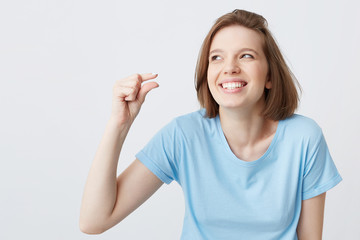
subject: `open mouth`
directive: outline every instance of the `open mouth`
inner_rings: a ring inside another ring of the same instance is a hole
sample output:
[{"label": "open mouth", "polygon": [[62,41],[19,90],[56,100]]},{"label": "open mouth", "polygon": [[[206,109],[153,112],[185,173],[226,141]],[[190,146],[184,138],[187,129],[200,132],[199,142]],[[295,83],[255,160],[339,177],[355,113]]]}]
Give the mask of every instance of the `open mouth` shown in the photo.
[{"label": "open mouth", "polygon": [[226,89],[231,90],[244,87],[247,85],[247,82],[243,81],[239,82],[229,82],[223,83],[221,84],[222,88]]}]

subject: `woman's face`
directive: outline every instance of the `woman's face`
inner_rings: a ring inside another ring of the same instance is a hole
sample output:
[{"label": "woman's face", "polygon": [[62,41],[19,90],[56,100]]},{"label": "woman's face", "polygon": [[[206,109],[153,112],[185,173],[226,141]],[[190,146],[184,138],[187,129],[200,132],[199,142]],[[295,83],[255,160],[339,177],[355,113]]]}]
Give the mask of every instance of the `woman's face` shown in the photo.
[{"label": "woman's face", "polygon": [[222,29],[217,32],[212,41],[209,54],[208,79],[208,86],[213,97],[218,104],[220,108],[237,108],[250,111],[256,108],[262,109],[264,105],[264,88],[271,88],[271,83],[268,79],[268,64],[263,49],[263,40],[260,34],[248,28],[238,25],[233,25]]}]

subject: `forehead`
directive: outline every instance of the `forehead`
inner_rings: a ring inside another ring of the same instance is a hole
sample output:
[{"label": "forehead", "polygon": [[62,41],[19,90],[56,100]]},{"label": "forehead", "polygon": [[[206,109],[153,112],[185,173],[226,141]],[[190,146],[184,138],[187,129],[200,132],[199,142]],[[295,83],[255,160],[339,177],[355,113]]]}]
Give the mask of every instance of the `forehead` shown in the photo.
[{"label": "forehead", "polygon": [[257,51],[262,51],[263,47],[263,42],[264,42],[263,38],[261,34],[251,29],[238,25],[233,25],[221,29],[214,36],[210,46],[210,51],[214,50],[212,49],[232,50],[236,51],[242,48],[249,48],[253,49]]}]

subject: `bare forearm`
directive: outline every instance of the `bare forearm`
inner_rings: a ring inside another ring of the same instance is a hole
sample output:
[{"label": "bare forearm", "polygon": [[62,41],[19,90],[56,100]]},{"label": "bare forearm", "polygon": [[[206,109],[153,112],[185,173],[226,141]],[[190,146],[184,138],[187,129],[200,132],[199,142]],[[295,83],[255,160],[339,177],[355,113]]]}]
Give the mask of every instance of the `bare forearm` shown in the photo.
[{"label": "bare forearm", "polygon": [[[123,79],[117,80],[113,88],[112,110],[110,119],[106,126],[105,131],[98,148],[89,173],[85,187],[83,197],[80,216],[80,227],[83,232],[90,233],[101,233],[112,226],[129,212],[131,208],[131,202],[127,205],[120,201],[123,197],[122,191],[118,191],[117,176],[117,166],[120,153],[123,143],[131,125],[138,113],[143,103],[148,92],[159,85],[154,82],[143,83],[143,82],[156,78],[158,74],[135,74]],[[120,184],[118,189],[126,189],[126,186],[133,186],[131,179]],[[120,209],[122,213],[114,214],[114,209]],[[154,191],[158,184],[154,181]],[[143,169],[141,166],[134,169]],[[141,175],[144,174],[142,170]],[[139,172],[139,170],[133,172]]]},{"label": "bare forearm", "polygon": [[98,148],[89,173],[85,187],[84,192],[81,210],[80,224],[94,225],[98,225],[99,222],[104,222],[112,213],[116,201],[117,189],[117,185],[116,181],[117,177],[117,166],[120,153],[123,143],[130,127],[130,124],[126,125],[118,125],[115,119],[111,118],[106,126],[105,131]]}]

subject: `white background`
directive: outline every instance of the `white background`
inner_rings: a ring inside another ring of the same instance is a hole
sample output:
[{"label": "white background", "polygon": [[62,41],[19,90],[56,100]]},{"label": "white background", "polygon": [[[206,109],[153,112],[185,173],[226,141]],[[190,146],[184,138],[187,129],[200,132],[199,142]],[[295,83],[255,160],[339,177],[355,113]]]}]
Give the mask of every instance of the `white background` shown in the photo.
[{"label": "white background", "polygon": [[162,188],[150,199],[120,224],[101,235],[89,236],[80,232],[78,222],[81,197],[87,174],[111,111],[112,87],[116,80],[135,73],[155,72],[159,74],[158,81],[161,87],[150,92],[144,105],[126,140],[119,164],[119,172],[133,161],[135,155],[161,127],[175,117],[199,109],[193,82],[196,60],[202,41],[216,18],[237,8],[253,11],[265,17],[289,64],[304,89],[298,113],[311,117],[322,127],[334,160],[344,180],[327,194],[324,230],[324,240],[360,239],[360,201],[359,146],[360,123],[359,99],[360,9],[357,1],[340,0],[302,1],[194,1],[157,1],[29,0],[0,1],[0,208],[0,240],[15,239],[180,239],[184,209],[182,191],[175,182]]}]

